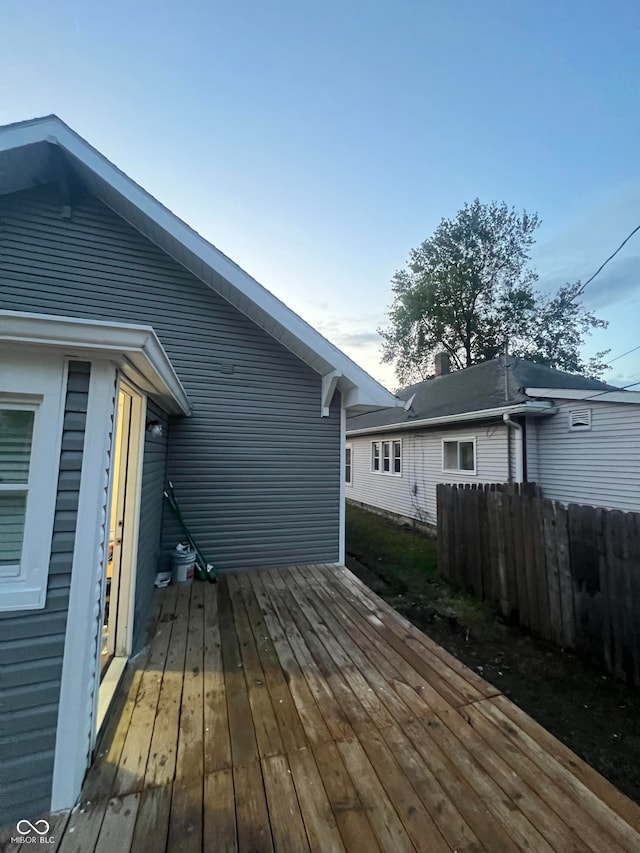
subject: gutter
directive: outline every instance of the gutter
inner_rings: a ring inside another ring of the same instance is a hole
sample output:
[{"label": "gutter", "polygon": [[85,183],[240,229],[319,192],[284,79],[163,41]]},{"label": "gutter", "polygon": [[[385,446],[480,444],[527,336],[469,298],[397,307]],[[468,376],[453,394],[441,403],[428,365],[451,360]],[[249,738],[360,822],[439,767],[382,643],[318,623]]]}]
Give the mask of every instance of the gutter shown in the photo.
[{"label": "gutter", "polygon": [[351,430],[347,430],[347,437],[386,432],[393,432],[418,428],[481,420],[498,419],[504,419],[504,416],[516,415],[543,416],[555,414],[556,408],[546,402],[520,404],[504,407],[481,410],[453,415],[448,415],[399,423],[383,425]]}]

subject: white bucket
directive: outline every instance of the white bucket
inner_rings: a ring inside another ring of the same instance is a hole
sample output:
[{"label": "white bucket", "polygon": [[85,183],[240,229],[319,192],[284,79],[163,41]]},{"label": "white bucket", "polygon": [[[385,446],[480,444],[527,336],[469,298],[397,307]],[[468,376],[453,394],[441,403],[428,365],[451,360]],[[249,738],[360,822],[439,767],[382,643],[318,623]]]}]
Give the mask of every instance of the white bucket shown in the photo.
[{"label": "white bucket", "polygon": [[187,545],[179,544],[172,554],[172,578],[174,583],[179,584],[189,583],[193,582],[196,558],[195,551]]}]

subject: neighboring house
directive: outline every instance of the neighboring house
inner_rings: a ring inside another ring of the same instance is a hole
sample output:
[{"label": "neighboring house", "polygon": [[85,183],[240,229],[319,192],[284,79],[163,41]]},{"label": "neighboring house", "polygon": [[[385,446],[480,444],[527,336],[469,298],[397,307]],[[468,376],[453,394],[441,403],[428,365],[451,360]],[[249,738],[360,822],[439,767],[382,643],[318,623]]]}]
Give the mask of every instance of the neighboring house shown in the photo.
[{"label": "neighboring house", "polygon": [[450,372],[448,360],[442,353],[437,360],[436,377],[398,392],[406,407],[356,416],[348,419],[345,475],[347,500],[407,521],[436,526],[436,484],[461,483],[528,481],[539,483],[546,497],[567,503],[572,502],[640,511],[640,394],[513,357],[495,359],[460,371]]},{"label": "neighboring house", "polygon": [[183,534],[162,503],[167,477],[173,482],[186,522],[207,558],[220,569],[344,561],[344,486],[340,475],[346,415],[395,405],[393,396],[258,283],[143,190],[54,116],[0,128],[0,824],[44,810],[71,806],[78,795],[100,725],[128,656],[144,643],[157,573]]}]

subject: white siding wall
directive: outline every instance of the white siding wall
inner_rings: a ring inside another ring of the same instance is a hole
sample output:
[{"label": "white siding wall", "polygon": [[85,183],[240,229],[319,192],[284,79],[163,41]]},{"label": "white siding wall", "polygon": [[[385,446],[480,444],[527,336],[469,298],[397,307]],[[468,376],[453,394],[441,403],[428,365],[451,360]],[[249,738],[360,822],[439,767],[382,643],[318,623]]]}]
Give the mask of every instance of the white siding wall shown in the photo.
[{"label": "white siding wall", "polygon": [[[542,486],[545,497],[566,503],[573,502],[640,512],[640,406],[593,401],[559,401],[560,411],[554,416],[538,419],[533,426],[528,423],[528,429],[532,434],[531,441],[537,443],[538,469],[535,479]],[[592,426],[590,431],[569,431],[568,420],[571,409],[592,409]]]},{"label": "white siding wall", "polygon": [[[347,440],[352,446],[352,484],[346,486],[346,498],[431,525],[436,524],[436,484],[446,482],[456,483],[505,482],[508,478],[507,427],[500,422],[474,424],[454,429],[371,434],[362,436],[348,436]],[[452,439],[476,437],[476,474],[451,473],[442,471],[442,442],[444,438]],[[402,439],[402,477],[371,471],[371,441]]]},{"label": "white siding wall", "polygon": [[530,482],[540,483],[539,457],[538,444],[538,429],[539,423],[546,419],[542,418],[527,418],[525,428],[526,462],[526,479]]}]

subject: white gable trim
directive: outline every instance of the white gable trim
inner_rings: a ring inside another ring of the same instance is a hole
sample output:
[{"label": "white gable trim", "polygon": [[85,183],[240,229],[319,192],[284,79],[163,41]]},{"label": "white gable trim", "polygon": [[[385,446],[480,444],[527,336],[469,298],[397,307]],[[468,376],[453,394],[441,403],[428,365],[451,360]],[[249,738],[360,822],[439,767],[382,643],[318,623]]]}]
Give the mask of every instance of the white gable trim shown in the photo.
[{"label": "white gable trim", "polygon": [[541,388],[527,387],[524,392],[530,397],[543,397],[554,399],[581,400],[581,401],[592,400],[602,402],[640,404],[640,392],[623,390],[615,391],[580,390],[576,389],[548,388]]},{"label": "white gable trim", "polygon": [[190,403],[165,351],[151,326],[139,326],[128,324],[85,320],[24,312],[0,311],[0,343],[22,344],[31,348],[36,345],[64,351],[65,355],[83,359],[90,359],[97,356],[111,360],[121,369],[123,373],[143,390],[158,399],[170,414],[189,414]]},{"label": "white gable trim", "polygon": [[[347,394],[355,388],[360,392],[350,397],[355,401],[351,405],[373,409],[401,405],[394,396],[367,373],[237,265],[192,229],[121,171],[56,116],[42,118],[0,128],[0,152],[42,142],[58,145],[80,164],[82,174],[88,173],[91,178],[91,189],[101,200],[233,305],[320,374],[336,371],[342,375],[337,386]],[[101,194],[101,188],[110,190]]]}]

